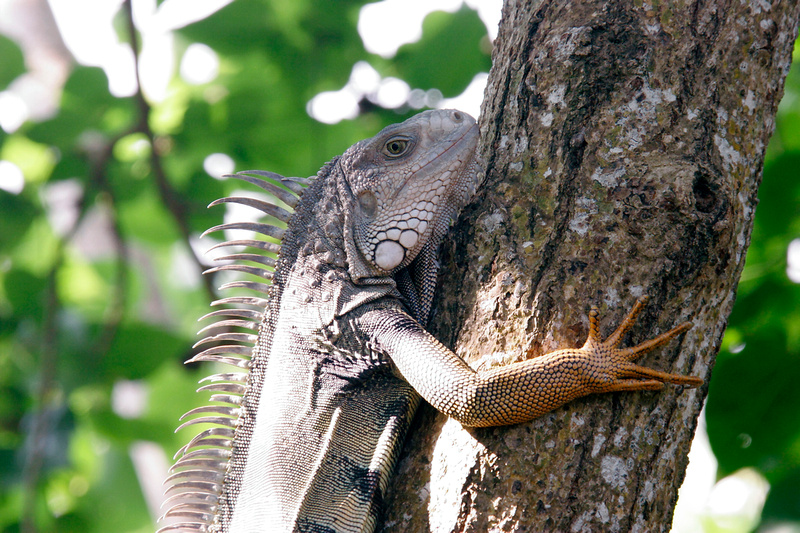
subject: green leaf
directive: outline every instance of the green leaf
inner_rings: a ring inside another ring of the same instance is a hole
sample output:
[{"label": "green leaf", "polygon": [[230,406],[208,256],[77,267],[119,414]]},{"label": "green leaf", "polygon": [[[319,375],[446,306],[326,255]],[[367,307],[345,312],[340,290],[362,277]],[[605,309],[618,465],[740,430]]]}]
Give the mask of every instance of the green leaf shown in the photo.
[{"label": "green leaf", "polygon": [[45,182],[52,172],[56,163],[57,155],[51,147],[33,142],[23,135],[15,134],[5,139],[0,152],[0,159],[7,160],[17,165],[23,173],[27,184]]},{"label": "green leaf", "polygon": [[481,42],[487,38],[486,28],[475,11],[463,6],[458,12],[452,14],[439,11],[429,14],[425,19],[423,25],[423,36],[420,41],[401,46],[393,63],[400,78],[406,81],[414,88],[428,89],[437,88],[447,97],[457,96],[464,90],[478,72],[488,72],[491,66],[489,54],[482,49]]},{"label": "green leaf", "polygon": [[47,283],[47,279],[35,275],[26,270],[14,269],[4,275],[4,291],[13,308],[15,316],[32,318],[38,321],[42,318]]},{"label": "green leaf", "polygon": [[181,336],[176,335],[166,329],[142,323],[131,323],[122,325],[117,332],[110,349],[103,359],[103,374],[112,379],[121,378],[134,380],[143,378],[149,375],[165,361],[174,360],[183,360],[188,353],[191,341]]},{"label": "green leaf", "polygon": [[800,488],[800,467],[796,463],[791,470],[785,476],[771,484],[767,499],[762,514],[762,523],[786,521],[800,521]]},{"label": "green leaf", "polygon": [[128,238],[136,238],[146,242],[157,244],[163,244],[173,242],[180,236],[174,224],[174,220],[167,207],[163,203],[151,183],[145,182],[137,182],[120,176],[115,188],[124,189],[127,185],[128,191],[120,194],[118,198],[120,223]]},{"label": "green leaf", "polygon": [[9,251],[14,268],[24,269],[38,276],[45,277],[53,267],[58,257],[58,238],[54,233],[46,217],[39,212],[36,216],[31,219],[26,231],[19,240],[14,249]]},{"label": "green leaf", "polygon": [[797,178],[797,170],[800,166],[800,151],[786,151],[764,167],[765,175],[758,193],[760,202],[754,227],[754,241],[751,246],[757,250],[765,244],[764,239],[784,236],[784,240],[787,244],[793,238],[800,236],[800,182]]},{"label": "green leaf", "polygon": [[209,395],[196,393],[199,380],[212,373],[213,365],[206,363],[186,366],[175,360],[164,362],[147,380],[148,388],[148,408],[141,419],[154,427],[162,428],[159,434],[151,436],[152,440],[161,443],[170,455],[187,442],[196,433],[196,429],[186,429],[176,434],[174,431],[180,423],[179,418],[189,410],[208,402]]},{"label": "green leaf", "polygon": [[26,234],[39,211],[38,206],[34,204],[24,195],[13,195],[1,190],[0,191],[0,212],[3,218],[3,228],[0,232],[0,254],[7,253],[18,244],[20,240],[24,239]]},{"label": "green leaf", "polygon": [[64,532],[79,531],[83,533],[131,532],[152,531],[152,523],[127,447],[118,447],[106,445],[94,450],[100,465],[100,477],[91,486],[73,513],[60,517],[55,530]]},{"label": "green leaf", "polygon": [[747,466],[757,467],[769,480],[781,475],[789,456],[787,451],[789,444],[800,438],[800,428],[788,422],[787,414],[800,412],[800,390],[796,385],[800,377],[800,354],[786,354],[785,340],[780,329],[771,327],[769,333],[753,338],[745,337],[747,344],[738,354],[721,353],[715,368],[706,409],[709,438],[718,461],[721,475],[725,475]]},{"label": "green leaf", "polygon": [[131,99],[119,99],[112,96],[108,88],[108,80],[103,70],[99,68],[80,66],[74,70],[64,87],[62,95],[61,108],[57,116],[50,120],[33,126],[27,130],[28,136],[35,142],[59,146],[63,149],[78,149],[85,152],[101,149],[111,136],[119,133],[133,124],[136,112]]},{"label": "green leaf", "polygon": [[0,36],[0,65],[0,89],[4,88],[15,79],[26,71],[23,54],[15,42],[4,36]]}]

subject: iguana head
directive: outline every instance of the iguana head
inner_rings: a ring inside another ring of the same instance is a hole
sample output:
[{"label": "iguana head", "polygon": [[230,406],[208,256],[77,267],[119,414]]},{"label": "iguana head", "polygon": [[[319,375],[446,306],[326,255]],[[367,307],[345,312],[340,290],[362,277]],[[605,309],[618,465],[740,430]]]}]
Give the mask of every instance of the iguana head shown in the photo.
[{"label": "iguana head", "polygon": [[373,137],[355,144],[339,158],[343,181],[339,184],[342,203],[346,205],[345,240],[350,275],[354,282],[371,277],[386,277],[409,265],[426,246],[437,246],[447,230],[449,223],[473,195],[482,177],[482,165],[476,153],[478,128],[475,120],[467,114],[456,110],[433,110],[418,114],[402,123],[389,126]]}]

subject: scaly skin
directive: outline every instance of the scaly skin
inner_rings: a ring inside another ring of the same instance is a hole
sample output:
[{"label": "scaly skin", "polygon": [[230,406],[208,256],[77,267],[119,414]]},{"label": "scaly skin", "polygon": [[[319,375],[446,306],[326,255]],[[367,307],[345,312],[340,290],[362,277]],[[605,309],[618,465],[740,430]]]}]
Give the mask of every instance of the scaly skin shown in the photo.
[{"label": "scaly skin", "polygon": [[[228,223],[211,230],[248,229],[282,240],[281,245],[248,239],[229,242],[219,246],[249,247],[254,253],[234,253],[226,258],[240,262],[212,270],[237,270],[273,281],[271,285],[244,281],[227,284],[266,293],[268,299],[235,297],[223,301],[262,309],[219,310],[210,315],[224,318],[215,326],[224,330],[200,342],[231,341],[230,345],[208,349],[192,359],[232,363],[248,372],[215,375],[203,389],[219,393],[211,397],[215,404],[186,413],[201,416],[184,424],[209,423],[219,426],[203,432],[180,451],[168,491],[174,494],[167,516],[185,520],[161,529],[237,533],[314,531],[328,533],[371,532],[377,526],[383,494],[420,397],[467,426],[505,425],[529,420],[575,398],[597,392],[656,389],[668,382],[697,387],[702,380],[661,372],[633,364],[633,360],[688,329],[688,322],[634,348],[619,349],[620,341],[642,307],[640,300],[620,327],[603,343],[598,336],[596,310],[591,311],[589,337],[583,348],[562,350],[504,367],[475,371],[424,329],[430,311],[437,273],[436,250],[452,219],[473,194],[483,177],[482,163],[476,154],[478,131],[474,119],[455,110],[427,111],[355,145],[323,168],[298,201],[277,183],[299,192],[298,180],[256,171],[249,172],[269,179],[237,176],[271,192],[296,210],[293,214],[257,200],[234,197],[217,201],[244,203],[289,223],[285,230],[265,224]],[[228,332],[231,328],[257,330],[257,334]],[[277,262],[267,255],[279,252]]]},{"label": "scaly skin", "polygon": [[636,304],[624,321],[605,342],[600,339],[597,324],[597,308],[591,309],[589,336],[583,347],[575,349],[562,349],[521,362],[479,371],[472,370],[462,359],[400,313],[391,315],[384,313],[379,317],[365,320],[376,342],[384,348],[402,375],[424,399],[445,414],[467,426],[480,427],[507,425],[531,420],[572,400],[589,394],[622,391],[655,390],[662,388],[665,382],[695,387],[704,383],[700,378],[670,374],[634,364],[634,360],[691,328],[691,324],[686,322],[655,338],[630,348],[618,348],[622,338],[632,325],[647,299],[642,297]]}]

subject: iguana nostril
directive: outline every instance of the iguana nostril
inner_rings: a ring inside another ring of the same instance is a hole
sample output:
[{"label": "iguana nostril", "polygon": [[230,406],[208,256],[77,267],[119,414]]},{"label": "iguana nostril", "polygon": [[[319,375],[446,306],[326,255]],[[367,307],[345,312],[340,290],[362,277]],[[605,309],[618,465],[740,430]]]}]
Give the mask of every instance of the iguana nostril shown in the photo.
[{"label": "iguana nostril", "polygon": [[458,111],[453,111],[452,116],[452,117],[454,121],[459,122],[463,121],[463,117],[464,118],[462,113]]}]

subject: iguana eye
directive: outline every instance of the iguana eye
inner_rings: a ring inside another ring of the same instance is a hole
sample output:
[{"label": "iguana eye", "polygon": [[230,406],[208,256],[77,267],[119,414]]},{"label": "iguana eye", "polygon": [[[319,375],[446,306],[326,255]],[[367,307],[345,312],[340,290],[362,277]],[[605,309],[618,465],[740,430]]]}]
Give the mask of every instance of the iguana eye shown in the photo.
[{"label": "iguana eye", "polygon": [[392,138],[386,143],[385,148],[385,152],[391,157],[397,157],[403,154],[407,151],[409,144],[408,140],[403,138]]}]

